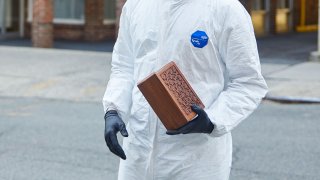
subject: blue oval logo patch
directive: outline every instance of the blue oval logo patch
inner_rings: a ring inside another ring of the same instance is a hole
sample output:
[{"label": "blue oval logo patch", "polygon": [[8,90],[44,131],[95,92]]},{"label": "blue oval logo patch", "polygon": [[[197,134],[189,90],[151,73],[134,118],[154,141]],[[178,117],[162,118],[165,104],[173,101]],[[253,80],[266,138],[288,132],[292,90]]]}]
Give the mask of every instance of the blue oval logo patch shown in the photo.
[{"label": "blue oval logo patch", "polygon": [[209,39],[206,33],[203,31],[197,30],[199,31],[194,32],[191,36],[191,43],[192,43],[194,47],[201,48],[205,47],[208,43],[208,39]]}]

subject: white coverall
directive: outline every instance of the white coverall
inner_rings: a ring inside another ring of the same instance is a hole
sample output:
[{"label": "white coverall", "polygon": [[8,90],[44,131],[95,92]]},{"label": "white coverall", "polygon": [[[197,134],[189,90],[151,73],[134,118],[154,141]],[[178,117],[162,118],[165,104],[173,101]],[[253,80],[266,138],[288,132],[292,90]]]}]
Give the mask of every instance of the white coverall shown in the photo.
[{"label": "white coverall", "polygon": [[[232,159],[232,140],[230,131],[255,110],[267,91],[267,86],[262,76],[254,33],[250,16],[237,0],[128,0],[124,6],[120,20],[120,28],[118,38],[114,48],[112,60],[112,73],[103,100],[104,110],[116,109],[122,119],[128,121],[127,126],[129,137],[123,139],[123,147],[128,160],[120,160],[118,180],[228,180],[230,171]],[[205,110],[215,127],[211,134],[190,134],[170,136],[166,134],[166,130],[146,100],[137,87],[137,83],[172,60],[176,63],[206,107]],[[204,31],[209,39],[207,45],[202,48],[197,48],[192,44],[190,38],[195,31]]]}]

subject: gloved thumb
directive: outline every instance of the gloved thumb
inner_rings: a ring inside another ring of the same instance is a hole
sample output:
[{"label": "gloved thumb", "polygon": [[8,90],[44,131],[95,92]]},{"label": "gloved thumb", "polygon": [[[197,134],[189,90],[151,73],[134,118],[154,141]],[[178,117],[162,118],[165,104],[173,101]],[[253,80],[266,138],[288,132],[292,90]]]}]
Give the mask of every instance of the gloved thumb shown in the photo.
[{"label": "gloved thumb", "polygon": [[203,111],[203,109],[197,105],[195,104],[194,103],[191,107],[191,108],[196,114],[201,115]]},{"label": "gloved thumb", "polygon": [[123,135],[121,136],[128,137],[128,133],[126,129],[125,125],[123,125],[120,130],[120,133]]}]

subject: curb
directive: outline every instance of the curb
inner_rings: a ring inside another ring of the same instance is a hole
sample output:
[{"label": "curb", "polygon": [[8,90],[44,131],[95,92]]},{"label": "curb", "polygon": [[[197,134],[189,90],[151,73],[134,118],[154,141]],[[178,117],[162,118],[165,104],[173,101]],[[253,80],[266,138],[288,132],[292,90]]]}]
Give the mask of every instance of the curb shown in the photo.
[{"label": "curb", "polygon": [[285,96],[275,96],[267,94],[264,99],[264,100],[268,100],[282,103],[311,103],[309,104],[314,103],[320,103],[320,98],[310,97],[301,97]]}]

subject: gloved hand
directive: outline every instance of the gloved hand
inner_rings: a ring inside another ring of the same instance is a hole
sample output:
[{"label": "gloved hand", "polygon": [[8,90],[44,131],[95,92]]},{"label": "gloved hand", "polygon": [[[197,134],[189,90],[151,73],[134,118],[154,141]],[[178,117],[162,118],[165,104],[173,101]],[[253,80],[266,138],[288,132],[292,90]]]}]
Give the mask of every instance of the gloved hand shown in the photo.
[{"label": "gloved hand", "polygon": [[126,129],[125,124],[119,116],[116,110],[111,110],[106,113],[104,118],[105,120],[105,130],[104,134],[106,143],[109,148],[111,152],[123,159],[125,160],[126,158],[126,156],[123,150],[119,144],[117,138],[117,132],[118,134],[119,130],[123,137],[128,137],[128,133]]},{"label": "gloved hand", "polygon": [[201,108],[197,105],[192,105],[191,108],[198,116],[193,120],[189,122],[185,125],[178,129],[174,130],[168,130],[166,133],[166,134],[171,135],[183,134],[196,133],[206,133],[210,134],[213,131],[214,127],[213,123],[210,120],[206,112]]}]

